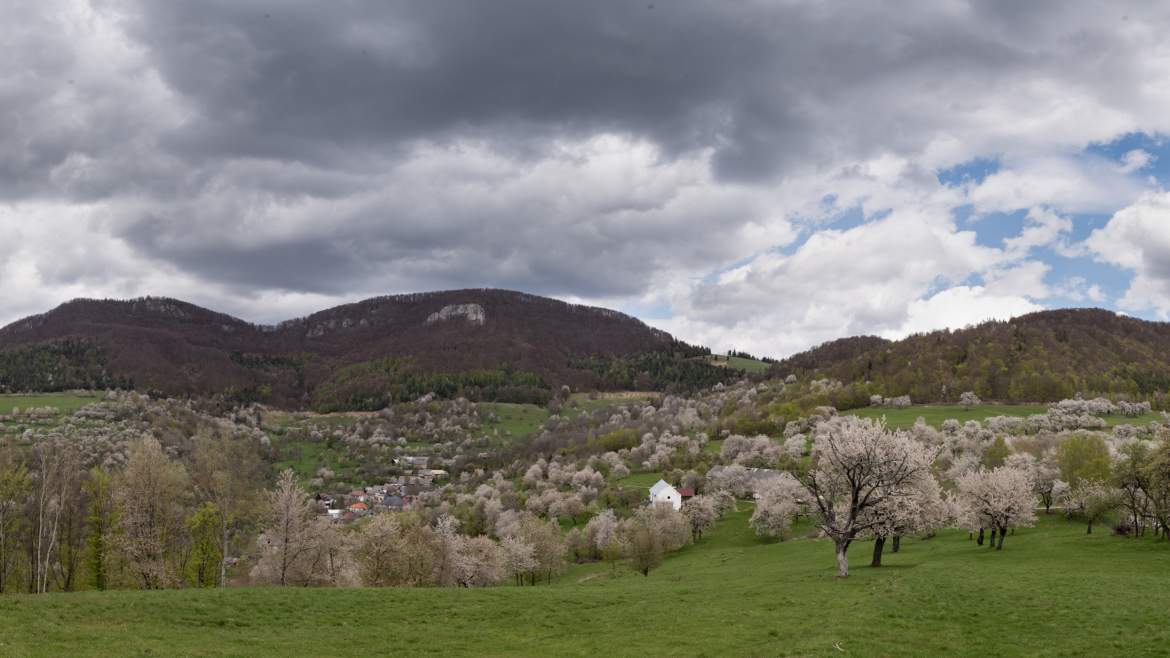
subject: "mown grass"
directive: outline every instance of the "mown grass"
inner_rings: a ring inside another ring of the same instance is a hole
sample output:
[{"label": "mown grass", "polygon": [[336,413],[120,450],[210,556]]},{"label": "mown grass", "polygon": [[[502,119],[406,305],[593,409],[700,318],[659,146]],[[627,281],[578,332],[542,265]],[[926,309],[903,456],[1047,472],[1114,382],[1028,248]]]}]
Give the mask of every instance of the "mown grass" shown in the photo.
[{"label": "mown grass", "polygon": [[843,581],[835,578],[831,544],[824,540],[761,541],[747,529],[747,509],[731,516],[696,544],[674,555],[647,577],[601,564],[578,566],[550,586],[477,589],[251,589],[0,596],[0,656],[333,656],[396,655],[647,656],[1040,656],[1165,655],[1170,638],[1170,544],[1095,534],[1086,536],[1082,525],[1051,516],[1009,537],[1002,552],[977,547],[962,531],[947,531],[930,540],[906,540],[899,554],[887,554],[884,568],[867,567],[871,543],[858,541],[850,551],[852,575]]},{"label": "mown grass", "polygon": [[647,489],[655,484],[659,480],[663,478],[663,473],[659,472],[647,472],[645,473],[632,473],[625,477],[613,481],[614,485],[619,488],[643,488]]},{"label": "mown grass", "polygon": [[497,431],[502,437],[519,438],[527,436],[540,427],[550,417],[546,408],[530,404],[503,403],[479,403],[480,411],[493,413],[498,417],[498,421],[484,424],[484,431],[490,434]]},{"label": "mown grass", "polygon": [[26,409],[32,407],[53,407],[57,409],[63,414],[70,414],[84,406],[99,401],[99,397],[92,395],[80,395],[68,393],[57,394],[49,393],[28,395],[20,394],[0,394],[0,415],[10,414],[13,408]]},{"label": "mown grass", "polygon": [[278,444],[281,450],[282,458],[272,463],[272,473],[278,473],[289,468],[305,479],[313,478],[320,467],[327,467],[334,471],[336,479],[345,480],[352,476],[351,470],[344,467],[337,451],[331,449],[322,441],[303,440],[299,441],[288,441],[281,439]]},{"label": "mown grass", "polygon": [[706,359],[712,365],[752,373],[759,373],[764,372],[769,368],[770,364],[766,362],[737,356],[712,355]]},{"label": "mown grass", "polygon": [[[894,428],[910,428],[920,416],[930,425],[938,428],[947,419],[955,419],[962,423],[971,420],[982,421],[991,416],[1026,416],[1045,413],[1048,409],[1047,405],[995,405],[987,404],[975,406],[969,409],[956,405],[918,405],[903,409],[879,407],[869,407],[847,411],[846,413],[868,418],[880,418],[885,417],[887,426]],[[1157,420],[1162,420],[1161,414],[1155,413],[1133,418],[1122,416],[1104,416],[1106,423],[1110,426],[1126,423],[1141,426]]]},{"label": "mown grass", "polygon": [[660,395],[656,393],[646,392],[612,392],[597,394],[595,398],[590,398],[589,394],[581,393],[575,393],[571,395],[564,408],[562,413],[571,417],[575,417],[613,406],[622,405],[646,404]]}]

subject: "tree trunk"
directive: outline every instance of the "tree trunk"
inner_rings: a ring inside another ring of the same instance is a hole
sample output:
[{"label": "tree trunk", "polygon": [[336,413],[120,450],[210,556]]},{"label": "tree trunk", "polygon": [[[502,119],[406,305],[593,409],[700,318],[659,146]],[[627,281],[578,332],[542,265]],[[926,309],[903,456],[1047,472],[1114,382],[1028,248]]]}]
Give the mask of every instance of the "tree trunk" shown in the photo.
[{"label": "tree trunk", "polygon": [[998,529],[994,527],[991,529],[989,546],[994,548],[996,544],[997,530]]},{"label": "tree trunk", "polygon": [[976,542],[978,546],[982,546],[984,543],[984,528],[980,527],[978,533],[977,537]]},{"label": "tree trunk", "polygon": [[842,541],[838,540],[835,545],[836,557],[838,568],[838,577],[843,578],[848,577],[848,562],[846,554],[849,545],[849,541]]},{"label": "tree trunk", "polygon": [[894,535],[893,539],[892,548],[892,553],[898,553],[900,550],[900,545],[901,535]]},{"label": "tree trunk", "polygon": [[1086,533],[1087,535],[1092,533],[1092,530],[1093,522],[1090,518],[1090,520],[1088,520]]},{"label": "tree trunk", "polygon": [[1002,550],[1003,546],[1004,539],[1007,533],[1007,527],[1001,527],[1000,530],[998,543],[995,550]]},{"label": "tree trunk", "polygon": [[880,567],[882,563],[882,557],[884,546],[886,539],[884,536],[879,536],[875,538],[871,566],[874,567]]},{"label": "tree trunk", "polygon": [[222,537],[219,576],[219,587],[222,588],[226,587],[226,560],[228,555],[229,535],[227,520],[223,518]]}]

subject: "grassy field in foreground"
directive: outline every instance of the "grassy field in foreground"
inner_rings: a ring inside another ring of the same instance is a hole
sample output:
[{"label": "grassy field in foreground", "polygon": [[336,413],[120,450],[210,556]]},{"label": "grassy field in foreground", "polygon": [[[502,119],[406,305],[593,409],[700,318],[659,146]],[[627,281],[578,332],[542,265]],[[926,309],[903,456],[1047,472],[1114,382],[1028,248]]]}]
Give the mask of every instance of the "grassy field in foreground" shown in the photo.
[{"label": "grassy field in foreground", "polygon": [[744,511],[731,516],[698,544],[684,549],[647,577],[623,571],[614,576],[607,565],[583,565],[550,586],[478,590],[272,589],[90,593],[0,597],[0,656],[362,656],[366,655],[689,656],[1040,656],[1163,655],[1170,642],[1170,544],[1093,534],[1054,515],[1009,537],[1002,553],[975,546],[963,532],[947,531],[930,540],[910,540],[879,569],[867,567],[871,543],[858,541],[850,551],[853,573],[847,580],[835,579],[831,545],[822,539],[764,543],[750,533]]},{"label": "grassy field in foreground", "polygon": [[[982,421],[991,416],[1025,416],[1045,413],[1048,407],[1044,405],[996,405],[988,404],[975,406],[969,409],[956,405],[918,405],[903,409],[872,407],[851,410],[846,413],[868,418],[886,418],[887,425],[892,428],[909,428],[915,423],[918,417],[923,417],[928,424],[938,428],[946,419],[955,419],[962,423],[971,420]],[[1134,418],[1119,416],[1105,416],[1105,421],[1110,426],[1126,423],[1136,425],[1145,425],[1152,421],[1159,421],[1163,419],[1159,412]]]},{"label": "grassy field in foreground", "polygon": [[58,409],[63,413],[71,413],[84,406],[97,401],[101,398],[65,393],[56,394],[50,393],[28,395],[20,394],[0,394],[0,415],[5,415],[10,413],[15,406],[24,409],[32,407],[53,407]]}]

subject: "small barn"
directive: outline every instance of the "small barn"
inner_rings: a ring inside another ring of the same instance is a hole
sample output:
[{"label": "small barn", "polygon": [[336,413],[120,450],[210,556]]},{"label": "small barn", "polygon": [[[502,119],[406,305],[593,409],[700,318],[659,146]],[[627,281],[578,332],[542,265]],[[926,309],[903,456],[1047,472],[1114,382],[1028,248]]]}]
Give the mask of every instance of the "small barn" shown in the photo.
[{"label": "small barn", "polygon": [[650,505],[670,505],[676,510],[680,510],[682,503],[682,498],[680,492],[665,481],[660,479],[657,483],[650,488]]}]

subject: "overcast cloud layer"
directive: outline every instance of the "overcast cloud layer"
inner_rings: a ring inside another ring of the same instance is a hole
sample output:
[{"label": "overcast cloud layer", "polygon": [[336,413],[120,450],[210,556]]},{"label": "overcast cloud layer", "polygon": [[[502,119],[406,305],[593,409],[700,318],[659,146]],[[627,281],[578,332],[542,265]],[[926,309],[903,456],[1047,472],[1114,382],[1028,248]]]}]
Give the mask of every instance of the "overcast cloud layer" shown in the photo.
[{"label": "overcast cloud layer", "polygon": [[1170,5],[1146,2],[881,2],[540,0],[264,2],[252,0],[16,0],[0,29],[0,324],[76,297],[175,296],[263,323],[374,295],[458,287],[503,287],[620,308],[691,341],[779,356],[848,334],[902,335],[1060,306],[1104,306],[1148,318],[1170,319],[1170,145]]}]

